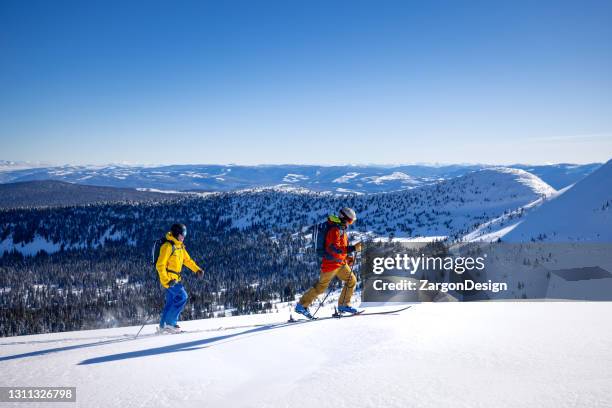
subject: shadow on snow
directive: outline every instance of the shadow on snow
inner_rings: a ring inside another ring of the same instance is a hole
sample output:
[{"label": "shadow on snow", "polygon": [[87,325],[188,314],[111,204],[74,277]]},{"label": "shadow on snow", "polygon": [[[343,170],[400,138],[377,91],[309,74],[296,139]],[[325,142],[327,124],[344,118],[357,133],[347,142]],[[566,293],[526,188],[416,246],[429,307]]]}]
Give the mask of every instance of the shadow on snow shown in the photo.
[{"label": "shadow on snow", "polygon": [[[293,325],[297,323],[274,323],[236,333],[176,344],[130,352],[114,354],[95,358],[87,359],[79,363],[79,365],[93,364],[148,356],[182,351],[186,351],[209,347],[213,344],[221,341],[262,332],[277,328]],[[125,337],[123,338],[106,340],[67,346],[51,348],[7,356],[0,356],[0,362],[38,356],[66,351],[93,347],[132,341],[138,339],[133,337]]]},{"label": "shadow on snow", "polygon": [[215,343],[248,335],[252,335],[273,329],[296,324],[294,323],[277,323],[251,329],[242,332],[203,339],[157,347],[153,348],[127,352],[92,358],[81,361],[78,365],[86,365],[123,360],[156,355],[186,351],[191,351],[210,347]]}]

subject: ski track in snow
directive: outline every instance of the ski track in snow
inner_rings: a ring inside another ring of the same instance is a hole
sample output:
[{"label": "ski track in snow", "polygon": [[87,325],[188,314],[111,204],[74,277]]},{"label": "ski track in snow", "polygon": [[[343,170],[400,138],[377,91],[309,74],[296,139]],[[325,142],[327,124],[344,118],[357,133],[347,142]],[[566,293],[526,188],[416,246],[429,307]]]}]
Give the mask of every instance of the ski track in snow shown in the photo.
[{"label": "ski track in snow", "polygon": [[[612,377],[612,324],[609,319],[612,302],[475,302],[420,304],[400,314],[327,320],[305,324],[284,324],[288,312],[183,322],[184,329],[200,331],[177,335],[151,336],[154,324],[144,328],[145,337],[132,340],[125,336],[135,334],[139,327],[132,327],[4,338],[0,350],[0,382],[4,386],[77,386],[77,404],[53,404],[62,407],[292,407],[440,407],[608,407],[612,405],[609,384]],[[331,313],[330,307],[318,311],[321,316]]]}]

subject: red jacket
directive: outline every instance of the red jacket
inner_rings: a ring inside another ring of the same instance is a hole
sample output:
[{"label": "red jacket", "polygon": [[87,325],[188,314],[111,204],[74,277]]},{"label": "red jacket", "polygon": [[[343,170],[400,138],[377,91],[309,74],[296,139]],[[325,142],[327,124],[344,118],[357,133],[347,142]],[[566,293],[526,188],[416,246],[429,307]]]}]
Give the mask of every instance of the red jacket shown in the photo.
[{"label": "red jacket", "polygon": [[347,254],[354,251],[354,246],[348,244],[348,238],[345,227],[343,227],[340,223],[332,221],[332,217],[327,221],[329,225],[325,240],[325,254],[324,254],[321,266],[321,273],[330,272],[338,268],[346,263]]}]

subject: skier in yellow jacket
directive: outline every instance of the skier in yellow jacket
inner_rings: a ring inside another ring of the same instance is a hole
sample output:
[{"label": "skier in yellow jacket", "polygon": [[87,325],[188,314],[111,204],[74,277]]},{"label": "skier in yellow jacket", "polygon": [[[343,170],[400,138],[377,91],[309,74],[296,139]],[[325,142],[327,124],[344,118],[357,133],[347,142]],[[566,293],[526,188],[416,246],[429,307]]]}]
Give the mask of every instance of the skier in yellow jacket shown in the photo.
[{"label": "skier in yellow jacket", "polygon": [[165,288],[165,303],[161,316],[158,332],[169,332],[171,333],[180,332],[180,327],[177,323],[180,315],[188,299],[188,295],[181,281],[181,274],[183,266],[185,266],[195,273],[200,279],[203,275],[203,270],[192,260],[185,247],[183,242],[187,234],[186,226],[182,224],[174,224],[166,235],[166,241],[161,245],[156,265],[161,285]]}]

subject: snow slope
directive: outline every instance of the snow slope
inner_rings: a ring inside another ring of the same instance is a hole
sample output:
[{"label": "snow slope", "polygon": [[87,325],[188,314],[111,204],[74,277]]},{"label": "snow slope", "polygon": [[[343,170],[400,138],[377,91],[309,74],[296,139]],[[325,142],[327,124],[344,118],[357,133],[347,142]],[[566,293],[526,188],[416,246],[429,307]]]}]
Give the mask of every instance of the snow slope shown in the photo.
[{"label": "snow slope", "polygon": [[612,242],[612,159],[590,175],[578,182],[566,192],[547,202],[531,213],[517,226],[504,236],[503,240],[509,242],[522,242],[534,239],[546,241],[560,242],[583,241]]},{"label": "snow slope", "polygon": [[4,386],[77,386],[77,404],[53,405],[72,407],[289,407],[293,408],[358,407],[611,407],[612,401],[609,385],[612,378],[612,303],[566,302],[455,302],[417,305],[397,315],[369,316],[286,325],[287,312],[185,322],[184,327],[198,332],[166,336],[150,336],[154,326],[146,326],[143,338],[131,339],[137,327],[17,337],[0,339],[0,383]]}]

